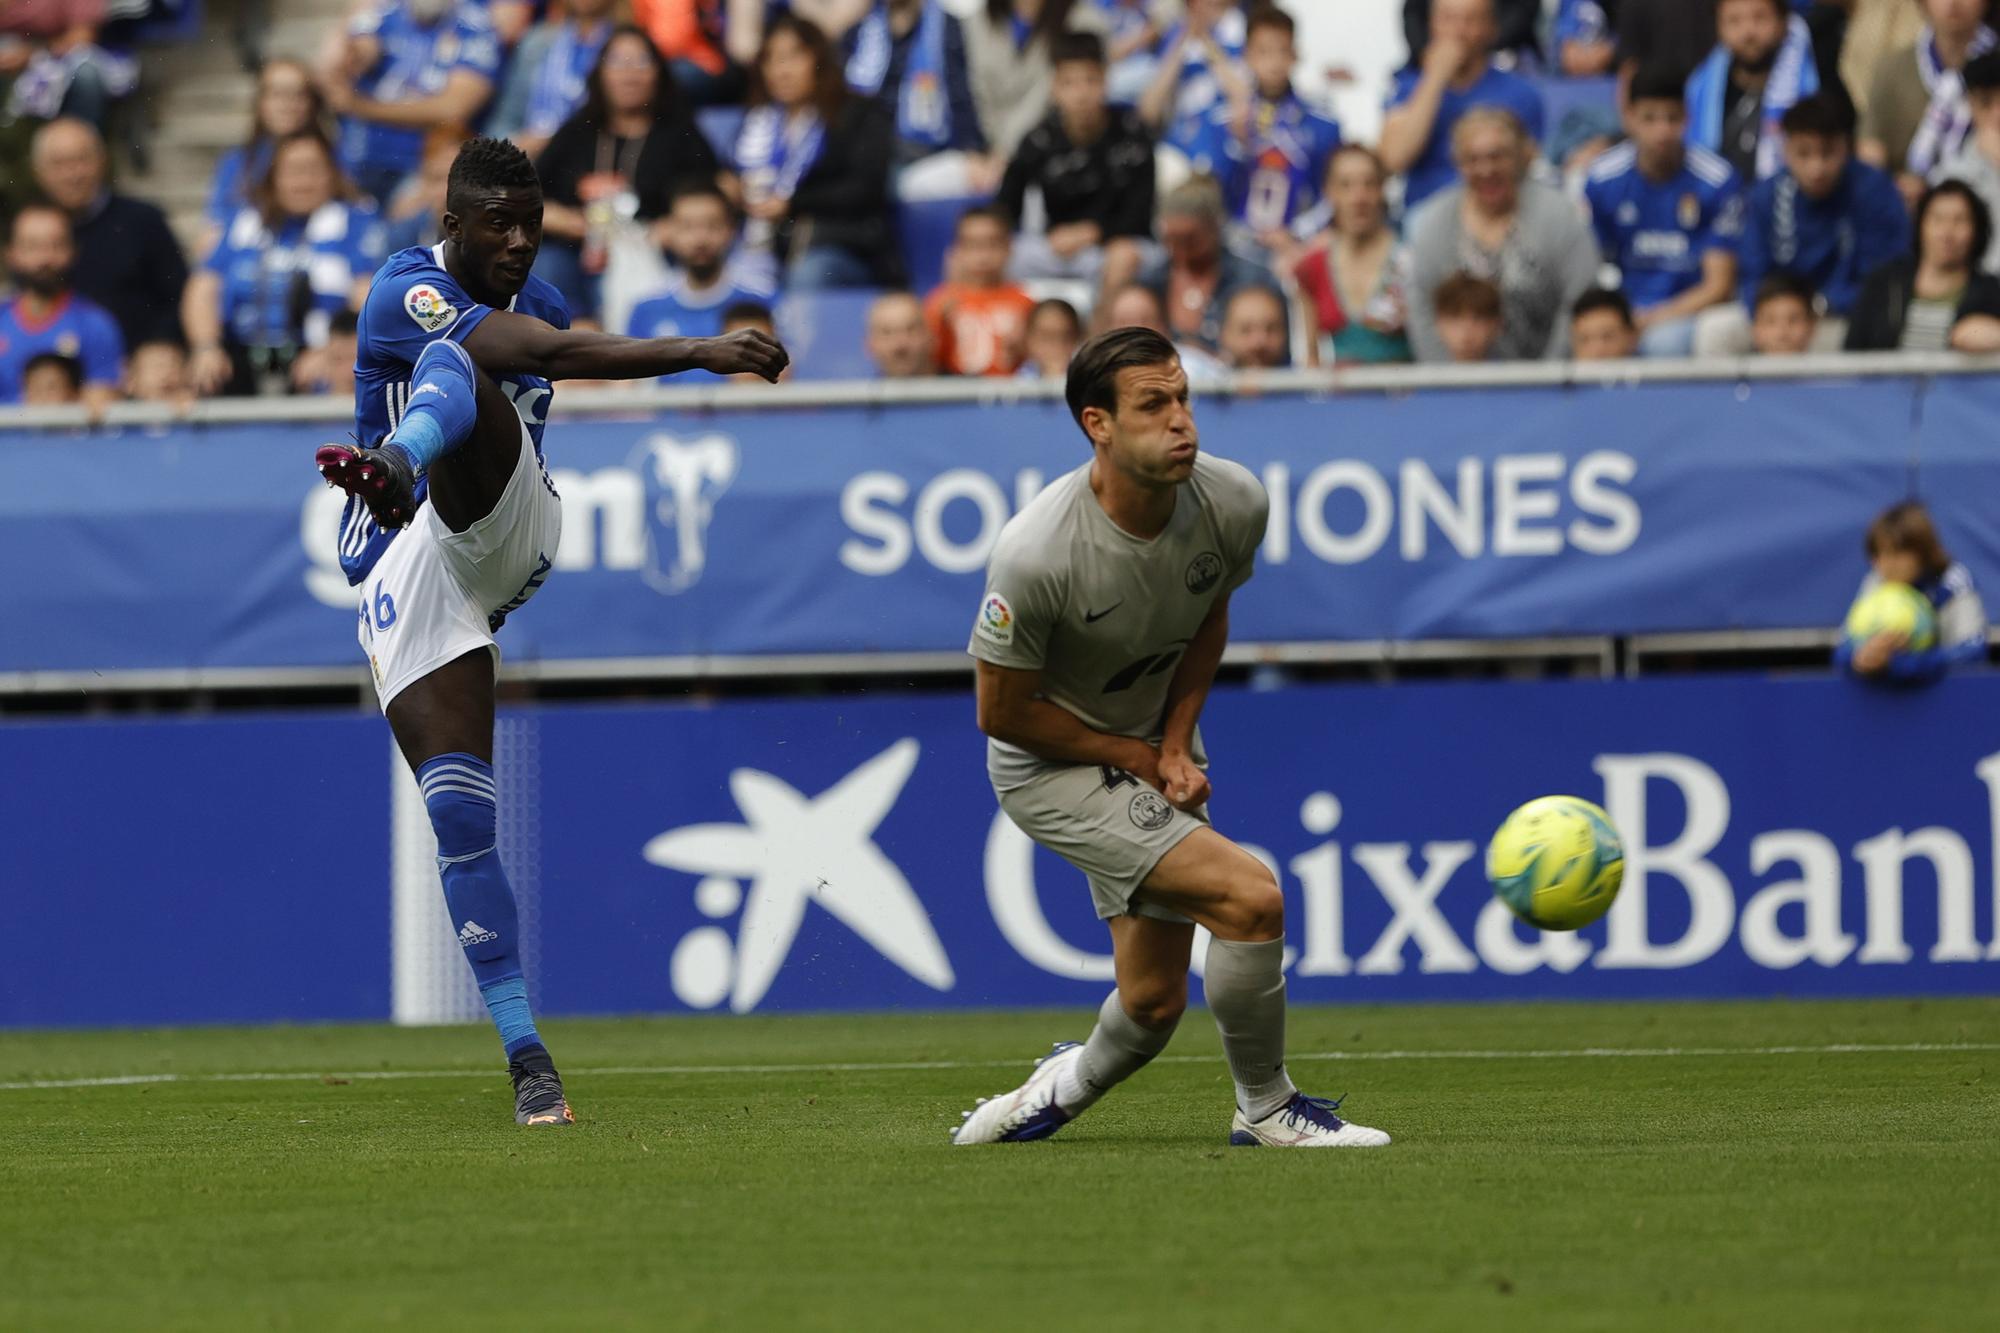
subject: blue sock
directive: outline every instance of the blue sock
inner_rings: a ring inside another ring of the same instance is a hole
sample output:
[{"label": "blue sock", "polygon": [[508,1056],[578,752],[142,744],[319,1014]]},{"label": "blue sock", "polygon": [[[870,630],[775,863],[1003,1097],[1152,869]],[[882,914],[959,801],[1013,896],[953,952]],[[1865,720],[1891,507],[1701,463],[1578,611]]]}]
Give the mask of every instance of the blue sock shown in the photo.
[{"label": "blue sock", "polygon": [[476,372],[469,356],[459,344],[441,338],[425,346],[413,368],[409,403],[384,446],[400,451],[419,473],[463,442],[471,434],[477,418]]},{"label": "blue sock", "polygon": [[424,762],[416,774],[437,838],[439,869],[453,925],[510,1060],[526,1047],[541,1045],[529,1006],[519,954],[519,929],[517,905],[496,848],[496,791],[491,765],[468,753],[447,753]]}]

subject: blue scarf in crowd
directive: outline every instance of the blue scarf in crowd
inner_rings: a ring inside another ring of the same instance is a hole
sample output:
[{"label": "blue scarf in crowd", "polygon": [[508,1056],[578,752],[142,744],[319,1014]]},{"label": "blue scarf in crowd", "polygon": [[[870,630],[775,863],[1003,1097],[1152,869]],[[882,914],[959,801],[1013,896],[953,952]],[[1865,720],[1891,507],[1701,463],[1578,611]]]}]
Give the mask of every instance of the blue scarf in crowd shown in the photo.
[{"label": "blue scarf in crowd", "polygon": [[[824,146],[826,128],[817,112],[809,110],[794,120],[781,105],[769,103],[753,107],[746,115],[735,145],[735,167],[742,180],[746,199],[753,202],[774,198],[789,200],[818,159]],[[770,249],[776,231],[770,222],[753,218],[746,227],[745,242],[754,249]]]},{"label": "blue scarf in crowd", "polygon": [[[940,150],[952,141],[953,121],[945,83],[945,42],[946,18],[937,0],[924,0],[897,96],[897,128],[900,139]],[[855,30],[855,47],[845,70],[850,89],[870,98],[880,93],[894,54],[887,0],[879,0]]]},{"label": "blue scarf in crowd", "polygon": [[[1820,91],[1820,81],[1809,30],[1803,20],[1795,16],[1789,20],[1787,33],[1764,89],[1762,106],[1763,122],[1757,157],[1757,179],[1773,176],[1782,167],[1781,117],[1797,102]],[[1688,141],[1722,154],[1723,129],[1731,96],[1729,73],[1733,58],[1728,50],[1719,45],[1691,76],[1687,90],[1689,122]]]},{"label": "blue scarf in crowd", "polygon": [[[1921,122],[1906,153],[1906,167],[1911,173],[1927,177],[1934,165],[1955,155],[1971,130],[1971,119],[1962,73],[1945,68],[1936,48],[1934,30],[1926,25],[1915,46],[1918,72],[1930,99]],[[1982,24],[1973,40],[1968,53],[1968,60],[1987,54],[1996,47],[1996,33]]]}]

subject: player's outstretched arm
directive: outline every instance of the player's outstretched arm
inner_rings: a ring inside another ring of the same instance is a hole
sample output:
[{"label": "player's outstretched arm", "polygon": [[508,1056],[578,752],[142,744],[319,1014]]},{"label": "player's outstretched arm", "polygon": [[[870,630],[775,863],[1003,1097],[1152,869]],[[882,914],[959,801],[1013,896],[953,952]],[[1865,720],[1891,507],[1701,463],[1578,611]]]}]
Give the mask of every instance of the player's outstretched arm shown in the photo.
[{"label": "player's outstretched arm", "polygon": [[781,344],[756,330],[744,330],[714,338],[669,337],[640,339],[590,331],[558,329],[540,319],[496,309],[462,340],[464,347],[478,365],[492,375],[531,374],[550,379],[648,379],[699,368],[720,375],[752,373],[775,383],[790,361]]},{"label": "player's outstretched arm", "polygon": [[1064,709],[1039,696],[1041,672],[997,666],[982,660],[976,662],[978,726],[987,736],[1051,762],[1094,765],[1122,769],[1158,787],[1158,753],[1142,739],[1107,734],[1091,728]]},{"label": "player's outstretched arm", "polygon": [[1209,781],[1192,757],[1194,732],[1227,645],[1229,626],[1229,598],[1225,595],[1217,600],[1184,653],[1169,684],[1160,753],[1162,789],[1175,804],[1191,809],[1205,802],[1210,796]]}]

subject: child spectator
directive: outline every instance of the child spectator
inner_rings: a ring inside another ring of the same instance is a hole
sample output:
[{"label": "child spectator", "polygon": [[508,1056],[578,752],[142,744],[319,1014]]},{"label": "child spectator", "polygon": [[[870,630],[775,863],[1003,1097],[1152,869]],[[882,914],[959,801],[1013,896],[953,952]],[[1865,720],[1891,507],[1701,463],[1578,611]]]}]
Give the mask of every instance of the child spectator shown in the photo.
[{"label": "child spectator", "polygon": [[1186,0],[1184,19],[1163,37],[1153,80],[1140,99],[1139,111],[1153,133],[1177,140],[1220,105],[1241,107],[1249,100],[1242,65],[1246,36],[1244,15],[1233,0]]},{"label": "child spectator", "polygon": [[934,349],[921,304],[913,294],[906,292],[888,292],[877,298],[868,311],[864,349],[881,379],[925,378],[938,374]]},{"label": "child spectator", "polygon": [[1791,14],[1784,0],[1719,0],[1714,13],[1718,46],[1687,80],[1686,101],[1690,120],[1688,142],[1718,154],[1746,182],[1764,180],[1780,172],[1784,157],[1780,132],[1781,119],[1796,103],[1819,92],[1820,80],[1809,32],[1803,20]]},{"label": "child spectator", "polygon": [[[111,314],[127,347],[155,338],[179,339],[182,292],[188,276],[186,261],[161,209],[108,189],[108,159],[103,138],[93,126],[76,119],[60,119],[44,125],[34,134],[31,151],[34,178],[43,196],[69,214],[76,258],[72,281],[77,291]],[[87,397],[91,367],[86,359]]]},{"label": "child spectator", "polygon": [[1011,235],[1005,214],[995,207],[975,207],[960,217],[948,267],[950,278],[930,293],[924,304],[924,316],[934,344],[939,369],[946,374],[974,376],[1012,376],[1021,365],[1026,324],[1035,303],[1025,290],[1006,281]]},{"label": "child spectator", "polygon": [[980,122],[993,152],[1003,159],[1012,158],[1030,131],[1043,121],[1051,105],[1052,79],[1058,49],[1066,34],[1089,34],[1100,39],[1098,65],[1103,68],[1102,38],[1109,27],[1103,15],[1085,0],[985,0],[963,25],[969,71]]},{"label": "child spectator", "polygon": [[[1954,178],[1970,185],[1993,217],[2000,217],[2000,50],[1977,57],[1966,64],[1963,74],[1972,129],[1957,152],[1931,171],[1931,184]],[[1980,261],[1988,271],[2000,270],[2000,234]]]},{"label": "child spectator", "polygon": [[1379,153],[1391,173],[1406,173],[1405,210],[1411,210],[1458,179],[1452,148],[1457,122],[1474,108],[1497,107],[1512,112],[1531,141],[1541,138],[1545,105],[1538,90],[1527,80],[1493,67],[1492,53],[1497,34],[1493,0],[1435,0],[1428,43],[1423,49],[1420,63],[1397,74],[1380,138]]},{"label": "child spectator", "polygon": [[[771,338],[777,338],[776,321],[771,309],[767,304],[751,301],[732,305],[723,312],[721,333],[725,335],[749,329],[757,331]],[[745,372],[728,377],[733,384],[762,385],[767,382],[756,372]],[[787,366],[776,382],[783,384],[791,380],[796,364]]]},{"label": "child spectator", "polygon": [[1928,22],[1914,44],[1883,56],[1872,76],[1867,112],[1861,119],[1856,152],[1861,159],[1894,175],[1907,203],[1913,207],[1931,170],[1957,153],[1972,128],[1963,70],[1969,60],[1992,51],[2000,39],[1982,20],[1988,7],[1984,0],[1917,0]]},{"label": "child spectator", "polygon": [[939,0],[875,0],[846,38],[846,76],[850,90],[858,96],[877,99],[896,126],[897,195],[904,199],[934,199],[989,195],[998,183],[1003,163],[989,155],[970,88],[963,32],[959,19],[945,11]]},{"label": "child spectator", "polygon": [[1297,258],[1290,228],[1298,219],[1318,206],[1332,155],[1342,142],[1339,124],[1306,106],[1290,82],[1297,59],[1294,19],[1267,2],[1250,13],[1244,59],[1250,75],[1247,102],[1222,103],[1196,122],[1180,143],[1199,171],[1214,173],[1221,184],[1233,224],[1276,263],[1288,264]]},{"label": "child spectator", "polygon": [[1519,122],[1506,110],[1480,107],[1461,118],[1454,133],[1456,158],[1464,182],[1435,197],[1411,220],[1412,284],[1411,336],[1419,361],[1444,361],[1454,354],[1440,337],[1427,301],[1449,275],[1462,271],[1491,282],[1502,294],[1503,326],[1492,357],[1503,360],[1541,359],[1565,353],[1568,313],[1582,293],[1595,285],[1600,265],[1595,239],[1570,200],[1552,188],[1525,180],[1532,148]]},{"label": "child spectator", "polygon": [[1623,292],[1595,287],[1580,297],[1572,310],[1570,328],[1571,355],[1577,361],[1618,360],[1637,356],[1640,345],[1640,336],[1632,305]]},{"label": "child spectator", "polygon": [[[737,218],[722,190],[709,181],[690,181],[676,191],[666,216],[656,225],[655,234],[670,265],[667,287],[632,307],[625,333],[634,337],[712,337],[721,335],[724,312],[747,303],[768,303],[774,294],[764,277],[751,266],[731,260],[738,233]],[[696,370],[668,379],[713,380],[712,372]]]},{"label": "child spectator", "polygon": [[267,173],[272,151],[278,141],[310,129],[325,132],[326,105],[307,64],[287,57],[265,60],[258,73],[250,132],[244,143],[223,153],[217,162],[206,209],[207,230],[203,249],[211,248],[237,211],[248,204],[252,186]]},{"label": "child spectator", "polygon": [[1575,78],[1598,77],[1611,72],[1616,62],[1616,37],[1602,0],[1561,0],[1552,32],[1557,67],[1563,75]]},{"label": "child spectator", "polygon": [[1636,312],[1646,355],[1686,357],[1693,349],[1695,317],[1702,311],[1732,301],[1736,291],[1736,254],[1742,227],[1742,206],[1736,175],[1721,158],[1704,148],[1683,143],[1687,120],[1682,83],[1666,71],[1642,70],[1632,80],[1623,121],[1630,141],[1602,156],[1591,169],[1585,193],[1598,242],[1606,260],[1619,268],[1625,292]]},{"label": "child spectator", "polygon": [[1289,364],[1289,335],[1286,306],[1283,297],[1275,288],[1266,286],[1244,286],[1235,291],[1224,305],[1219,350],[1222,361],[1234,371],[1279,368]]},{"label": "child spectator", "polygon": [[1224,309],[1236,291],[1250,286],[1276,290],[1276,279],[1266,267],[1229,252],[1223,245],[1224,212],[1220,190],[1211,178],[1198,176],[1171,190],[1162,202],[1158,226],[1161,255],[1143,268],[1136,281],[1152,290],[1161,302],[1174,342],[1194,344],[1211,353],[1219,350]]},{"label": "child spectator", "polygon": [[358,309],[383,255],[381,230],[371,211],[352,202],[353,189],[341,174],[330,145],[316,132],[304,132],[280,143],[253,194],[254,204],[238,212],[186,288],[181,319],[189,332],[193,386],[203,395],[255,392],[271,383],[286,384],[295,359],[306,349],[324,344],[332,314],[343,309]]},{"label": "child spectator", "polygon": [[902,268],[891,216],[890,182],[895,130],[888,115],[874,100],[849,95],[838,55],[820,28],[788,12],[769,22],[752,79],[752,103],[735,144],[734,157],[749,221],[745,243],[781,257],[788,266],[784,286],[795,291],[894,284]]},{"label": "child spectator", "polygon": [[1747,300],[1771,271],[1786,271],[1804,278],[1821,298],[1826,315],[1845,321],[1850,316],[1864,276],[1910,250],[1910,222],[1894,182],[1883,172],[1851,156],[1852,121],[1842,100],[1832,93],[1805,99],[1784,114],[1784,170],[1758,184],[1749,196],[1739,267],[1739,282]]},{"label": "child spectator", "polygon": [[1789,273],[1775,271],[1761,283],[1755,295],[1751,328],[1751,347],[1756,354],[1764,356],[1798,356],[1810,352],[1817,337],[1819,324],[1815,293],[1808,282]]},{"label": "child spectator", "polygon": [[1065,300],[1053,298],[1038,302],[1030,313],[1024,338],[1025,359],[1018,373],[1023,378],[1044,379],[1060,382],[1065,381],[1069,364],[1084,337],[1082,320],[1075,307]]},{"label": "child spectator", "polygon": [[333,61],[321,73],[328,104],[342,119],[341,156],[350,176],[374,201],[388,201],[403,178],[417,167],[426,132],[438,127],[469,127],[491,98],[502,63],[501,43],[484,6],[473,0],[383,0],[356,13]]},{"label": "child spectator", "polygon": [[599,280],[609,260],[611,235],[622,222],[649,223],[667,213],[675,186],[687,180],[713,180],[717,167],[715,155],[680,98],[666,62],[637,27],[622,26],[607,40],[589,77],[583,107],[557,130],[535,164],[545,190],[544,240],[534,271],[562,292],[573,315],[594,319],[599,311]]},{"label": "child spectator", "polygon": [[1431,297],[1436,338],[1444,355],[1436,359],[1460,363],[1479,363],[1494,360],[1502,335],[1502,292],[1490,281],[1465,273],[1457,273],[1445,279]]},{"label": "child spectator", "polygon": [[[1011,273],[1019,281],[1047,278],[1082,279],[1113,290],[1135,272],[1139,261],[1138,242],[1151,236],[1155,195],[1154,146],[1136,112],[1106,104],[1103,44],[1095,35],[1080,33],[1063,35],[1054,42],[1053,110],[1022,142],[1005,172],[998,201],[1017,233]],[[1021,230],[1029,189],[1040,189],[1047,230],[1038,235]]]},{"label": "child spectator", "polygon": [[1846,350],[1961,351],[1975,353],[2000,351],[2000,281],[1976,267],[1991,241],[1993,222],[1985,206],[1964,182],[1949,181],[1930,188],[1920,199],[1914,230],[1916,245],[1912,255],[1877,268],[1863,283],[1845,339]]},{"label": "child spectator", "polygon": [[1330,226],[1294,266],[1293,275],[1315,336],[1311,362],[1396,363],[1412,359],[1406,331],[1409,255],[1389,225],[1386,204],[1386,170],[1372,148],[1346,144],[1335,153],[1329,165],[1326,192],[1332,210]]},{"label": "child spectator", "polygon": [[1907,685],[1934,681],[1952,668],[1982,662],[1986,656],[1987,618],[1968,568],[1952,559],[1940,540],[1929,513],[1919,501],[1905,501],[1889,507],[1870,524],[1863,546],[1871,566],[1856,595],[1865,595],[1885,583],[1903,583],[1919,591],[1935,608],[1936,642],[1929,648],[1911,651],[1902,635],[1878,634],[1857,647],[1843,641],[1835,656],[1836,664],[1863,676]]},{"label": "child spectator", "polygon": [[508,62],[506,79],[485,130],[494,137],[510,139],[531,157],[539,156],[554,135],[583,104],[588,93],[588,82],[604,48],[614,31],[614,0],[566,0],[563,18],[546,21],[526,33]]},{"label": "child spectator", "polygon": [[83,372],[80,363],[75,357],[52,352],[42,352],[29,359],[22,371],[21,405],[27,407],[69,406],[82,402]]},{"label": "child spectator", "polygon": [[70,223],[62,209],[46,204],[29,204],[13,217],[4,263],[16,295],[0,302],[0,405],[21,402],[26,366],[38,355],[49,353],[76,359],[83,369],[83,398],[96,409],[115,399],[122,372],[123,343],[117,325],[105,310],[71,290],[71,275],[77,258]]},{"label": "child spectator", "polygon": [[178,343],[156,339],[132,349],[128,360],[124,388],[126,395],[133,400],[171,405],[177,408],[186,408],[194,397],[189,376],[186,349]]}]

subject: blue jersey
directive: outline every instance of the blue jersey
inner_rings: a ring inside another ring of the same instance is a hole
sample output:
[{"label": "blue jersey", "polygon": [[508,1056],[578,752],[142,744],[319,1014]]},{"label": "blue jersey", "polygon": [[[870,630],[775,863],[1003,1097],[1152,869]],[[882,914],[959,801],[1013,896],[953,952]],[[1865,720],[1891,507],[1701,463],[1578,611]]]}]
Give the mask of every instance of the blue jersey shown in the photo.
[{"label": "blue jersey", "polygon": [[37,321],[25,317],[20,298],[0,302],[0,404],[18,404],[23,393],[22,376],[28,362],[39,355],[59,355],[79,362],[86,385],[117,385],[121,380],[124,345],[117,323],[103,308],[73,293],[62,298],[51,315]]},{"label": "blue jersey", "polygon": [[[356,438],[363,447],[378,447],[396,426],[409,401],[412,368],[426,345],[440,337],[462,343],[493,310],[473,300],[443,266],[443,243],[433,248],[412,248],[392,255],[375,277],[358,322],[355,376]],[[363,580],[396,534],[377,528],[360,499],[351,497],[342,516],[339,549],[340,563],[351,585]],[[516,407],[539,458],[553,386],[547,378],[518,373],[494,377]],[[567,329],[570,314],[557,289],[532,274],[523,290],[507,309]],[[420,478],[418,499],[425,494]]]},{"label": "blue jersey", "polygon": [[374,272],[383,257],[382,229],[370,210],[335,199],[305,218],[289,220],[273,230],[255,208],[240,208],[202,266],[222,279],[221,310],[231,337],[245,347],[293,346],[323,342],[331,316],[349,306],[356,282]]},{"label": "blue jersey", "polygon": [[1851,312],[1865,276],[1886,263],[1907,256],[1911,248],[1911,225],[1901,193],[1888,173],[1858,160],[1850,160],[1831,194],[1821,201],[1808,198],[1788,169],[1758,183],[1747,197],[1738,275],[1745,304],[1754,306],[1756,289],[1770,272],[1785,271],[1808,281],[1825,301],[1828,313],[1845,319]]},{"label": "blue jersey", "polygon": [[[381,54],[375,65],[355,82],[356,92],[376,101],[395,102],[430,96],[442,91],[452,73],[465,69],[491,82],[497,78],[502,62],[499,40],[482,6],[461,0],[439,23],[429,26],[419,23],[399,0],[388,0],[362,12],[350,24],[350,35],[371,37],[379,43]],[[341,125],[341,156],[350,169],[413,171],[420,161],[424,136],[421,130],[382,125],[349,117]]]},{"label": "blue jersey", "polygon": [[[1447,86],[1429,139],[1406,175],[1405,216],[1434,193],[1455,183],[1459,177],[1451,156],[1451,138],[1456,122],[1470,109],[1490,105],[1512,112],[1522,123],[1531,139],[1542,141],[1545,109],[1542,95],[1532,82],[1511,73],[1489,67],[1468,91]],[[1392,111],[1413,97],[1421,77],[1419,69],[1409,67],[1397,75],[1387,106]]]},{"label": "blue jersey", "polygon": [[1699,283],[1705,255],[1715,250],[1735,251],[1742,234],[1742,201],[1735,172],[1720,156],[1698,146],[1688,146],[1681,170],[1664,182],[1651,181],[1639,169],[1636,150],[1629,142],[1603,155],[1591,168],[1585,192],[1598,242],[1606,260],[1620,269],[1627,298],[1641,310],[1667,302]]},{"label": "blue jersey", "polygon": [[1258,233],[1283,229],[1319,204],[1329,161],[1342,142],[1339,124],[1311,109],[1290,89],[1281,100],[1254,99],[1247,139],[1236,135],[1229,106],[1220,104],[1198,122],[1198,131],[1182,146],[1197,169],[1215,176],[1222,186],[1232,217]]},{"label": "blue jersey", "polygon": [[[690,291],[684,275],[675,271],[666,290],[634,306],[628,319],[627,334],[637,338],[674,337],[716,337],[722,332],[723,314],[730,306],[747,301],[769,306],[775,295],[770,284],[733,263],[726,267],[714,287],[704,292]],[[722,378],[702,369],[671,377],[680,382],[710,381]]]}]

